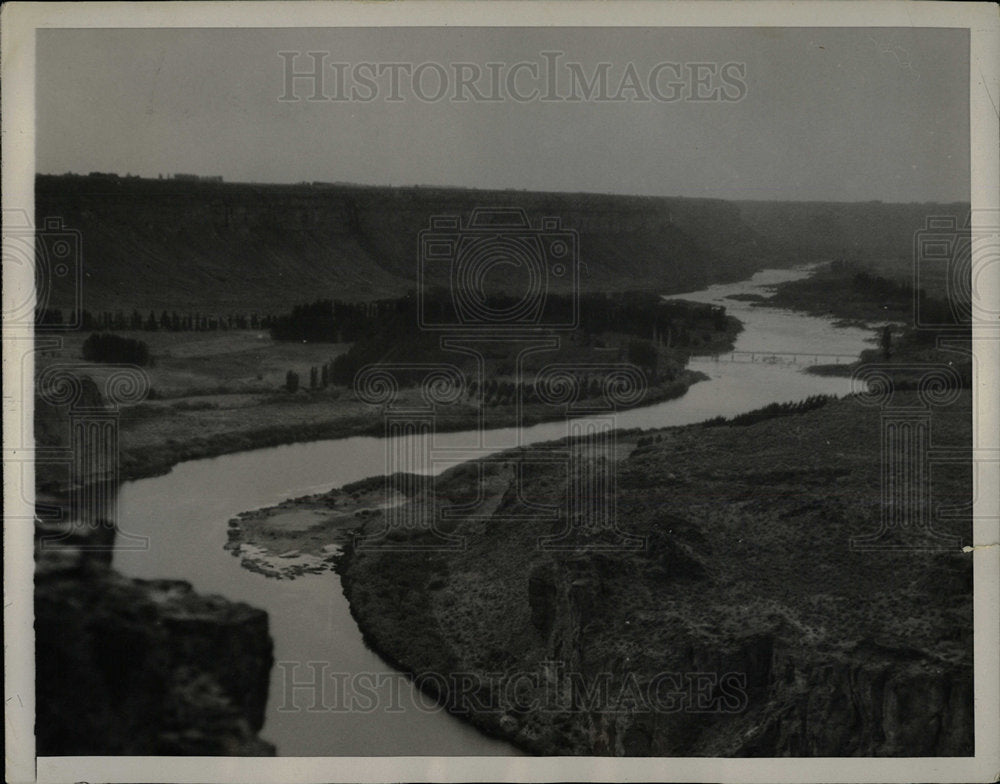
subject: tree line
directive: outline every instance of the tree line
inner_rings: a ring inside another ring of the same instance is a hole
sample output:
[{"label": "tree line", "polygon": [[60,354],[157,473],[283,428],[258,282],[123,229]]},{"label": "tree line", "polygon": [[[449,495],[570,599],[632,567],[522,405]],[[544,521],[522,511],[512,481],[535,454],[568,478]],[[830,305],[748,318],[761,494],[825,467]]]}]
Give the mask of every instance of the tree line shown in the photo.
[{"label": "tree line", "polygon": [[[329,370],[329,383],[349,386],[358,370],[370,364],[389,361],[432,362],[441,360],[440,342],[436,333],[419,329],[421,317],[434,323],[447,323],[447,309],[452,307],[451,294],[443,290],[429,293],[419,302],[412,296],[370,303],[346,303],[330,300],[321,300],[298,306],[289,313],[277,317],[270,331],[275,340],[322,342],[353,342],[353,347],[333,360]],[[628,359],[648,371],[653,378],[657,372],[657,345],[681,350],[701,344],[697,332],[721,332],[729,328],[729,321],[724,307],[676,300],[664,300],[656,295],[643,292],[583,294],[579,298],[579,331],[587,344],[598,334],[612,332],[636,336],[628,345]],[[571,323],[574,299],[571,295],[549,294],[544,305],[554,320],[563,317]],[[506,303],[502,297],[487,301],[489,307],[500,308]],[[401,384],[414,383],[417,379],[400,378]]]},{"label": "tree line", "polygon": [[[682,343],[691,330],[725,331],[728,325],[725,307],[677,300],[667,300],[648,292],[570,294],[549,293],[543,296],[539,326],[576,324],[586,334],[617,332],[652,339],[674,346]],[[291,312],[277,316],[269,327],[275,340],[305,340],[313,342],[354,342],[390,325],[399,332],[411,332],[422,323],[461,325],[456,315],[452,293],[444,288],[426,291],[419,300],[413,295],[367,303],[355,303],[326,299],[296,306]],[[492,295],[482,303],[484,308],[500,311],[518,304],[519,299],[506,295]]]},{"label": "tree line", "polygon": [[913,335],[917,341],[926,344],[934,344],[943,331],[953,335],[971,328],[971,297],[967,295],[955,297],[950,291],[945,297],[932,297],[922,288],[917,288],[911,280],[893,280],[866,270],[858,270],[849,262],[838,260],[831,263],[831,271],[843,274],[850,274],[850,286],[853,291],[864,296],[871,301],[891,303],[905,307],[914,307],[916,318]]},{"label": "tree line", "polygon": [[[322,389],[326,389],[332,382],[332,371],[333,361],[317,366],[310,367],[309,382],[309,388],[313,390]],[[296,392],[301,386],[301,380],[299,374],[293,370],[288,370],[286,374],[285,383],[285,389],[289,392]]]},{"label": "tree line", "polygon": [[152,310],[145,316],[135,308],[129,314],[122,310],[93,313],[85,309],[78,311],[68,310],[64,321],[64,312],[57,308],[43,308],[36,313],[36,323],[43,326],[77,325],[80,331],[102,330],[107,331],[205,331],[251,329],[270,330],[276,317],[272,314],[242,313],[223,315],[197,312],[181,313],[163,310],[158,314]]},{"label": "tree line", "polygon": [[395,300],[383,300],[371,302],[348,302],[340,300],[324,299],[295,306],[291,312],[274,317],[268,325],[273,338],[280,341],[339,342],[353,342],[377,328],[391,314],[398,312],[407,307],[407,298]]}]

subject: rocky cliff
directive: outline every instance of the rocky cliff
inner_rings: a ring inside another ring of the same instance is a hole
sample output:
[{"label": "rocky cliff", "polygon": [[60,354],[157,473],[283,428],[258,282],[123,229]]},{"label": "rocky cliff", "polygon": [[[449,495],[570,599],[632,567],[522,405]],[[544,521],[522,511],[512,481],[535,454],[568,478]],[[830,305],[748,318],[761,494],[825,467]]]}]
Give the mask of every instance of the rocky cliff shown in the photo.
[{"label": "rocky cliff", "polygon": [[[450,531],[462,539],[455,551],[419,552],[432,539],[427,531],[394,531],[394,550],[354,548],[342,563],[345,593],[372,646],[412,673],[462,673],[442,697],[455,712],[535,753],[690,756],[959,756],[972,753],[972,557],[960,551],[972,533],[967,512],[877,535],[884,503],[879,484],[881,411],[850,397],[807,413],[770,418],[747,426],[685,427],[637,434],[619,433],[615,462],[617,526],[581,527],[563,512],[541,517],[536,504],[557,502],[566,491],[566,465],[513,451],[443,474],[435,489],[442,504],[465,502],[466,511]],[[927,408],[935,448],[959,449],[971,439],[970,396],[956,390],[950,404]],[[969,464],[935,465],[934,504],[958,509],[972,492]],[[896,391],[900,407],[921,405],[917,392]],[[365,530],[377,531],[386,521],[372,518]]]}]

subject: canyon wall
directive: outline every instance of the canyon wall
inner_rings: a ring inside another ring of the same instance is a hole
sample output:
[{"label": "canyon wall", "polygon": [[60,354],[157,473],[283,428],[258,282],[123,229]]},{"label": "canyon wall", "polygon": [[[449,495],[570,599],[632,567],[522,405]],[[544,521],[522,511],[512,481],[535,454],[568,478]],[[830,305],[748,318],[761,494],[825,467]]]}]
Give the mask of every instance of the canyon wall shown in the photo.
[{"label": "canyon wall", "polygon": [[926,231],[927,219],[943,217],[954,219],[960,228],[969,215],[970,205],[966,202],[945,204],[864,202],[850,203],[741,201],[735,202],[745,223],[754,231],[767,238],[770,248],[782,258],[842,257],[867,263],[872,262],[887,270],[896,270],[908,279],[912,277],[915,239],[921,231]]},{"label": "canyon wall", "polygon": [[[556,288],[575,286],[588,290],[655,288],[667,292],[695,289],[712,280],[739,278],[764,263],[766,244],[741,221],[737,207],[717,200],[426,188],[385,188],[324,185],[262,185],[68,176],[38,176],[36,186],[36,226],[56,217],[78,239],[82,261],[83,304],[89,310],[203,309],[212,312],[247,311],[274,312],[317,298],[367,299],[400,295],[416,287],[419,266],[418,234],[430,226],[431,216],[460,216],[464,225],[475,208],[523,208],[534,232],[545,217],[558,217],[561,228],[579,231],[579,275],[548,281]],[[52,292],[50,307],[73,308],[72,288],[65,284]],[[423,267],[438,282],[448,282],[440,261]]]},{"label": "canyon wall", "polygon": [[713,199],[411,187],[404,188],[323,184],[279,185],[65,175],[36,177],[35,225],[54,220],[79,248],[72,264],[81,267],[79,286],[66,278],[50,289],[48,307],[75,308],[79,289],[87,310],[202,310],[214,313],[279,311],[316,298],[363,299],[397,296],[415,288],[421,268],[436,282],[447,283],[446,262],[421,262],[418,237],[435,216],[460,216],[464,226],[475,208],[518,208],[524,210],[534,232],[548,216],[579,233],[579,275],[546,280],[553,289],[611,290],[648,289],[674,293],[743,277],[763,267],[842,257],[880,263],[888,258],[909,276],[914,236],[928,216],[948,214],[964,218],[969,205],[725,201]]}]

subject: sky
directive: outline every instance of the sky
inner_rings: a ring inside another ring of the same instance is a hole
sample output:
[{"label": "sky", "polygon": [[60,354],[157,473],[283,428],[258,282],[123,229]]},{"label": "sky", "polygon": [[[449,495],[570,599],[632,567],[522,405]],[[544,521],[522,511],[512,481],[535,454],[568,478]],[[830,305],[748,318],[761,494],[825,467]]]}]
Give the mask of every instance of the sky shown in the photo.
[{"label": "sky", "polygon": [[[175,173],[221,175],[228,181],[277,182],[324,181],[400,185],[432,185],[747,199],[863,201],[968,201],[970,188],[968,33],[960,29],[896,28],[344,28],[338,29],[143,29],[38,30],[35,162],[40,173],[107,171],[153,177]],[[287,86],[287,70],[310,71],[315,61],[306,52],[318,52],[324,79],[314,97],[315,79],[296,78]],[[597,80],[588,99],[585,85],[604,70],[607,88]]]}]

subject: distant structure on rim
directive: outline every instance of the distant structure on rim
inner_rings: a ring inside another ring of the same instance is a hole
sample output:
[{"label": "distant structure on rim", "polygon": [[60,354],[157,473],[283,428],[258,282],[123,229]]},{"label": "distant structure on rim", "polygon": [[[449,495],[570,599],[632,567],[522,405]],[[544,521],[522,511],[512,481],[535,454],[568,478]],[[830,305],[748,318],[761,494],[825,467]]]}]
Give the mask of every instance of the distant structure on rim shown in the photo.
[{"label": "distant structure on rim", "polygon": [[220,175],[213,175],[203,176],[194,174],[190,174],[176,173],[170,178],[174,180],[185,181],[216,182],[222,182],[224,178]]}]

